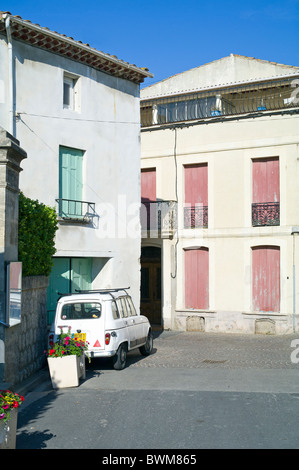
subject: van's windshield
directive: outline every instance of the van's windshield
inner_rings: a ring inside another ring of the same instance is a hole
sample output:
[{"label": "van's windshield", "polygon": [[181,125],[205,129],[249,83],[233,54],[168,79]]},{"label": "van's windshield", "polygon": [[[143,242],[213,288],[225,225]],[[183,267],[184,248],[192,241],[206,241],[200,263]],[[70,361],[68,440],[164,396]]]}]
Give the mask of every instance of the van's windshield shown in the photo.
[{"label": "van's windshield", "polygon": [[61,312],[61,320],[74,320],[89,319],[93,319],[100,318],[101,314],[101,303],[70,303],[63,305]]}]

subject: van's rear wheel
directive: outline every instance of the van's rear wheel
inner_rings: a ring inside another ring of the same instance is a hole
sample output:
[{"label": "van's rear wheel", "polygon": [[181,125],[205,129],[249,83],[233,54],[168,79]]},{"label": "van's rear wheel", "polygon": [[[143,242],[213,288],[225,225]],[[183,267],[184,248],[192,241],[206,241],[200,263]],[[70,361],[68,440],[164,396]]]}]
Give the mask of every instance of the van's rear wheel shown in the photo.
[{"label": "van's rear wheel", "polygon": [[151,331],[149,331],[147,339],[145,344],[139,348],[141,354],[145,356],[147,356],[151,354],[153,347],[153,336]]},{"label": "van's rear wheel", "polygon": [[125,344],[121,344],[118,348],[118,349],[115,356],[113,358],[113,365],[115,370],[123,370],[126,364],[127,352],[127,348]]}]

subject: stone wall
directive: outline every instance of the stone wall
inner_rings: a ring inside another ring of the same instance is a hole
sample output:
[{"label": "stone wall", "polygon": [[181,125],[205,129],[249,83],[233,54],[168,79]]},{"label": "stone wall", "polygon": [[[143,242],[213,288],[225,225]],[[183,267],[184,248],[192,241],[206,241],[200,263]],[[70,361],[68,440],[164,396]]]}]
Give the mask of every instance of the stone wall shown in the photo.
[{"label": "stone wall", "polygon": [[16,384],[28,378],[35,372],[41,369],[46,363],[46,359],[44,351],[47,347],[47,297],[48,277],[42,276],[23,277],[22,292],[22,301],[21,324],[5,329],[5,381],[11,384]]}]

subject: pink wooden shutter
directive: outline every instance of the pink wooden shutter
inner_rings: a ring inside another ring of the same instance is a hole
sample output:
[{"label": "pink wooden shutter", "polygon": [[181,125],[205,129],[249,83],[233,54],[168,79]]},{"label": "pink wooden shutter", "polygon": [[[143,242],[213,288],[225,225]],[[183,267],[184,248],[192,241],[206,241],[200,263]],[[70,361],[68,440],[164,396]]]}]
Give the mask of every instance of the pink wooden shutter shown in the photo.
[{"label": "pink wooden shutter", "polygon": [[151,201],[156,201],[156,169],[144,169],[142,170],[141,171],[141,196],[142,202]]},{"label": "pink wooden shutter", "polygon": [[280,251],[279,247],[262,246],[264,247],[256,247],[252,249],[252,272],[253,280],[252,284],[253,296],[253,310],[258,311],[267,311],[280,312]]},{"label": "pink wooden shutter", "polygon": [[256,159],[253,160],[253,198],[252,202],[254,203],[279,202],[280,198],[279,185],[279,161],[278,157],[272,157],[274,158]]},{"label": "pink wooden shutter", "polygon": [[199,164],[195,165],[189,165],[185,166],[185,203],[189,204],[194,207],[196,204],[200,203],[207,207],[208,203],[208,168],[207,164]]},{"label": "pink wooden shutter", "polygon": [[185,250],[185,304],[186,308],[207,309],[209,306],[209,252],[207,248]]}]

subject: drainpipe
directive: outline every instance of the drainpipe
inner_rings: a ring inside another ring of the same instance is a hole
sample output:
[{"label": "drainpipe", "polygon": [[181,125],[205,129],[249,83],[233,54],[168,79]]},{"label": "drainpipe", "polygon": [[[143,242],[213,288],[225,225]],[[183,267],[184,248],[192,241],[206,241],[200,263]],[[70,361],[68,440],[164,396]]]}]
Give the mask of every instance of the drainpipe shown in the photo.
[{"label": "drainpipe", "polygon": [[293,237],[293,331],[295,334],[296,328],[296,282],[295,275],[296,277],[295,270],[295,239],[294,235],[297,234],[299,234],[299,227],[292,227],[292,231],[291,233]]},{"label": "drainpipe", "polygon": [[8,69],[9,81],[8,85],[9,91],[8,95],[9,97],[9,126],[8,130],[10,134],[14,136],[14,107],[13,98],[14,100],[13,91],[13,57],[12,42],[11,29],[10,20],[10,16],[6,14],[4,17],[5,19],[5,25],[7,37],[8,45]]}]

